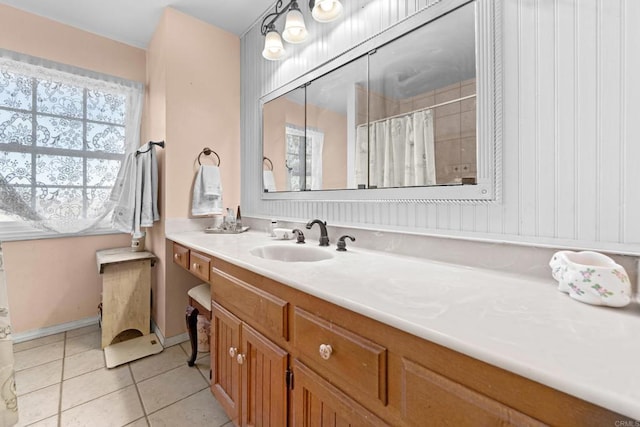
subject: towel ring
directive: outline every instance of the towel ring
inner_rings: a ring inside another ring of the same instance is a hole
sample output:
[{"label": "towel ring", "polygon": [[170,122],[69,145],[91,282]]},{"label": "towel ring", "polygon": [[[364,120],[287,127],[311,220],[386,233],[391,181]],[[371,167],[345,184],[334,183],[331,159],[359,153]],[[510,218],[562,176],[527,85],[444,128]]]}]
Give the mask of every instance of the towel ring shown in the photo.
[{"label": "towel ring", "polygon": [[263,157],[263,165],[265,161],[268,162],[269,166],[269,170],[272,171],[273,171],[273,164],[271,160],[267,157]]},{"label": "towel ring", "polygon": [[216,156],[217,160],[217,165],[215,166],[220,166],[220,162],[221,163],[219,155],[214,151],[207,147],[205,147],[200,153],[197,160],[199,165],[202,165],[201,161],[201,157],[203,154],[207,156],[213,154]]}]

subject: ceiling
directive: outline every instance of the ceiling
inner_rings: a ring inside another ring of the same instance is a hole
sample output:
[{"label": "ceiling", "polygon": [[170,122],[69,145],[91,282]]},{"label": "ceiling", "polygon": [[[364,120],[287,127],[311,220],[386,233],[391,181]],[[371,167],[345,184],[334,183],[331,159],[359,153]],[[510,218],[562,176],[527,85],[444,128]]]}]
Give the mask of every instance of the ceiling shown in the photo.
[{"label": "ceiling", "polygon": [[146,49],[165,7],[170,7],[209,23],[239,36],[252,26],[265,12],[275,4],[275,0],[107,0],[0,0],[0,4],[4,4],[96,34],[137,47]]}]

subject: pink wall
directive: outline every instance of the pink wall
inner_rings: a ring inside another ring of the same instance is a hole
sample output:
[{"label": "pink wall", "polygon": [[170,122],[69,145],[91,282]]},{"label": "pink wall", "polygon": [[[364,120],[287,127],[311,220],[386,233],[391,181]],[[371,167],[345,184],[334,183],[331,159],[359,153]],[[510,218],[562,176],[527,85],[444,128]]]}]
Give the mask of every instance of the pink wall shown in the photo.
[{"label": "pink wall", "polygon": [[[113,235],[37,240],[18,242],[2,242],[13,331],[18,333],[83,319],[97,314],[100,278],[97,272],[95,261],[95,250],[130,245],[130,235]],[[137,81],[145,81],[146,67],[145,51],[6,6],[0,4],[0,38],[3,48]]]},{"label": "pink wall", "polygon": [[[160,258],[154,285],[154,307],[152,316],[166,338],[184,333],[184,309],[187,302],[186,291],[199,281],[192,275],[172,263],[172,244],[165,242],[164,223],[165,218],[188,218],[190,214],[192,185],[198,165],[197,158],[203,147],[209,147],[220,155],[224,206],[235,208],[240,202],[240,41],[238,37],[168,7],[164,13],[149,46],[147,55],[149,96],[147,109],[149,113],[145,133],[151,139],[164,139],[167,145],[160,159],[162,225],[152,229],[148,239],[148,247]],[[210,159],[203,156],[202,164],[211,164]]]},{"label": "pink wall", "polygon": [[12,329],[16,332],[28,331],[96,316],[101,292],[101,279],[97,269],[95,254],[97,250],[131,245],[130,235],[118,234],[113,235],[78,237],[9,242],[2,242],[9,301],[11,313]]}]

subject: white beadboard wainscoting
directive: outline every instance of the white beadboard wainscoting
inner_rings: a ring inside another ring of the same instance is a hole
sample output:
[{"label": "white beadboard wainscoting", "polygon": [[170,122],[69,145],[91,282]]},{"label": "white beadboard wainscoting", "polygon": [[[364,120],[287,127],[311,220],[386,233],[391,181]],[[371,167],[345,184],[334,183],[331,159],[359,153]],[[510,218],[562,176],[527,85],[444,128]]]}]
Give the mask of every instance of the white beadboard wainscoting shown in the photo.
[{"label": "white beadboard wainscoting", "polygon": [[332,224],[496,240],[640,253],[640,58],[640,2],[635,0],[501,0],[503,103],[501,202],[486,204],[427,203],[330,202],[261,200],[262,160],[260,98],[339,54],[436,1],[394,0],[346,0],[344,14],[337,23],[320,25],[307,18],[311,40],[299,46],[287,45],[288,58],[280,62],[269,62],[261,57],[264,39],[257,23],[242,37],[242,202],[244,215],[302,220],[321,218]]}]

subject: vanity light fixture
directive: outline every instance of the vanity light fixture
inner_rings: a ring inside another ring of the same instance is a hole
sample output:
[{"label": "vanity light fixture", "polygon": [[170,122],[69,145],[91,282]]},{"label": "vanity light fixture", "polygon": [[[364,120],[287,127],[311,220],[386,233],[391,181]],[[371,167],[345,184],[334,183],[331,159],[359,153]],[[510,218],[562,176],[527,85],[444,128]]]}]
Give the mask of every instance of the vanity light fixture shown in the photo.
[{"label": "vanity light fixture", "polygon": [[[304,42],[307,38],[308,34],[303,15],[299,8],[297,0],[292,0],[283,7],[283,0],[278,0],[275,7],[275,12],[266,15],[261,24],[261,33],[265,38],[265,44],[262,54],[265,59],[272,60],[279,60],[283,58],[286,53],[281,39],[283,39],[289,43],[295,44]],[[338,18],[342,12],[343,6],[339,0],[310,0],[309,5],[313,18],[319,22],[330,22]],[[285,25],[282,34],[282,38],[276,29],[275,24],[278,19],[286,13]]]}]

